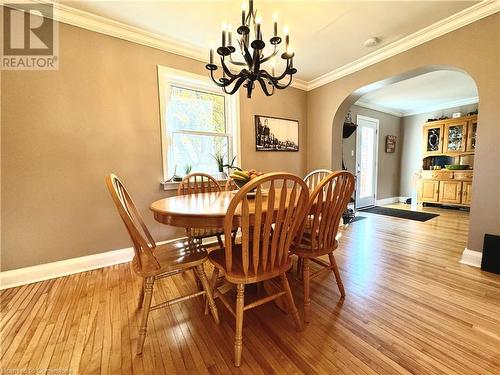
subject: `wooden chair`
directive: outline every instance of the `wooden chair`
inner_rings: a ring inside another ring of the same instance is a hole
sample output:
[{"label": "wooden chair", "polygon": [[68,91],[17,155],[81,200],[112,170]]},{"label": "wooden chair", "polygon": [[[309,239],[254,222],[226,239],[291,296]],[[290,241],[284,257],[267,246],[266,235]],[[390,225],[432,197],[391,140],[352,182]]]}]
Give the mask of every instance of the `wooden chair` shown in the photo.
[{"label": "wooden chair", "polygon": [[[217,192],[221,192],[222,189],[218,182],[210,175],[203,173],[191,173],[184,177],[178,187],[178,195],[184,195],[200,193]],[[220,247],[225,246],[222,240],[223,228],[186,228],[186,233],[189,238],[193,238],[200,242],[203,238],[212,237],[216,237]]]},{"label": "wooden chair", "polygon": [[[236,318],[234,350],[234,365],[241,366],[243,315],[245,311],[286,295],[287,304],[298,330],[302,329],[300,318],[292,296],[286,273],[293,266],[289,254],[290,246],[300,224],[308,201],[308,190],[306,184],[299,177],[286,173],[273,173],[261,176],[248,183],[236,193],[228,207],[224,227],[225,248],[213,251],[209,255],[209,260],[214,266],[211,284],[221,301]],[[281,281],[282,290],[246,305],[244,301],[245,284],[257,283],[279,277]],[[224,271],[226,281],[237,285],[236,307],[234,309],[226,296],[215,287],[219,271]],[[235,226],[241,227],[241,243],[236,244],[230,234]],[[250,199],[247,193],[256,188],[254,195]],[[265,183],[266,192],[263,187]]]},{"label": "wooden chair", "polygon": [[[305,181],[311,193],[312,193],[314,189],[321,181],[324,178],[334,172],[327,169],[318,169],[309,173],[304,177],[304,181]],[[297,261],[297,274],[299,275],[299,279],[303,279],[302,278],[303,265],[301,257]],[[306,227],[312,227],[312,220],[313,218],[310,214],[306,220]]]},{"label": "wooden chair", "polygon": [[[342,297],[345,297],[345,291],[333,253],[338,245],[336,238],[340,220],[354,189],[354,177],[351,173],[344,171],[339,171],[330,174],[319,183],[310,195],[309,202],[303,222],[292,247],[292,253],[298,256],[302,266],[302,276],[304,288],[304,318],[307,324],[310,319],[310,279],[327,270],[332,270],[335,275],[337,284]],[[311,275],[309,266],[310,260],[324,267]],[[317,258],[328,254],[330,265]]]},{"label": "wooden chair", "polygon": [[[210,287],[202,265],[207,259],[208,254],[203,246],[193,241],[178,241],[161,245],[156,244],[144,222],[132,199],[120,180],[113,173],[106,177],[106,183],[109,191],[132,241],[134,250],[134,257],[132,261],[133,270],[138,276],[143,278],[143,285],[139,297],[139,308],[143,308],[139,332],[139,338],[137,346],[137,355],[142,353],[145,339],[149,312],[156,309],[174,304],[197,296],[206,295],[212,315],[218,325],[219,321],[217,309],[213,299]],[[151,306],[154,282],[158,279],[171,276],[192,269],[202,283],[203,289],[192,294],[180,297]]]},{"label": "wooden chair", "polygon": [[311,172],[304,177],[304,180],[311,191],[313,191],[316,186],[318,185],[321,180],[330,174],[334,172],[333,171],[326,169],[318,169]]}]

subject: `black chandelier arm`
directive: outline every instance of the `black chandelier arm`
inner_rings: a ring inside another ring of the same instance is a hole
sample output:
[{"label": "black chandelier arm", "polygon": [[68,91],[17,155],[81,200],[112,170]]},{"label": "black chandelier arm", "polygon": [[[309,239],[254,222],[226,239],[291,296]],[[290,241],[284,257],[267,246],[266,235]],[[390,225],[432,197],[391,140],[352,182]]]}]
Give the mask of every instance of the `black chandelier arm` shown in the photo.
[{"label": "black chandelier arm", "polygon": [[225,84],[219,82],[218,80],[214,75],[215,68],[214,70],[210,70],[210,76],[212,80],[218,87],[223,87],[221,88],[225,87]]},{"label": "black chandelier arm", "polygon": [[[218,79],[214,76],[214,71],[216,70],[211,70],[210,73],[211,78],[214,83],[219,87],[224,88],[233,83],[241,75],[234,75],[229,79],[225,79],[224,78]],[[219,81],[222,79],[224,79],[224,80],[223,82]]]},{"label": "black chandelier arm", "polygon": [[227,94],[231,95],[235,93],[247,78],[243,76],[241,77],[239,77],[239,78],[233,87],[230,91],[227,90],[227,86],[231,85],[229,84],[223,87],[223,91]]},{"label": "black chandelier arm", "polygon": [[266,96],[272,96],[274,93],[274,87],[275,87],[273,83],[271,83],[271,85],[273,88],[273,89],[270,93],[268,90],[266,82],[260,77],[257,80],[259,83]]},{"label": "black chandelier arm", "polygon": [[276,46],[275,44],[274,51],[274,52],[268,56],[264,58],[263,58],[260,60],[261,64],[266,62],[277,55],[279,51]]},{"label": "black chandelier arm", "polygon": [[290,74],[289,78],[288,83],[284,84],[282,84],[278,82],[274,83],[274,87],[281,90],[287,88],[292,82],[292,74]]},{"label": "black chandelier arm", "polygon": [[240,40],[240,48],[242,49],[243,53],[243,57],[248,66],[251,67],[253,62],[252,57],[245,42],[241,39]]},{"label": "black chandelier arm", "polygon": [[221,57],[221,65],[224,72],[224,73],[232,79],[235,78],[236,78],[240,75],[236,75],[231,72],[226,65],[223,57]]},{"label": "black chandelier arm", "polygon": [[286,75],[290,74],[289,71],[289,66],[287,62],[287,66],[284,71],[280,76],[273,76],[269,74],[266,70],[261,70],[259,71],[259,75],[263,76],[273,82],[277,82],[281,80],[286,77]]},{"label": "black chandelier arm", "polygon": [[[291,84],[293,74],[288,73],[287,74],[287,69],[284,74],[282,76],[278,77],[274,77],[270,75],[267,71],[263,70],[262,69],[259,73],[261,77],[268,79],[273,85],[275,87],[278,89],[283,89],[287,87]],[[280,81],[288,74],[289,74],[289,79],[287,84],[281,84]]]},{"label": "black chandelier arm", "polygon": [[247,63],[246,62],[238,61],[233,60],[232,55],[229,55],[229,62],[234,65],[239,66],[247,66]]}]

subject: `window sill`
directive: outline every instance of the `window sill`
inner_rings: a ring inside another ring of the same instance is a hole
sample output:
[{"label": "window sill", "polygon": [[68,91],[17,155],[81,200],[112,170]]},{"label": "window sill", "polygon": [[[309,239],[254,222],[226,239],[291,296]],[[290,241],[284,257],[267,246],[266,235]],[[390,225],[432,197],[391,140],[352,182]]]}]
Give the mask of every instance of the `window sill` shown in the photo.
[{"label": "window sill", "polygon": [[[177,190],[180,183],[181,182],[171,182],[173,181],[165,182],[163,181],[159,183],[163,188],[163,190],[168,191],[170,191]],[[217,180],[217,181],[223,188],[227,181],[228,180]]]}]

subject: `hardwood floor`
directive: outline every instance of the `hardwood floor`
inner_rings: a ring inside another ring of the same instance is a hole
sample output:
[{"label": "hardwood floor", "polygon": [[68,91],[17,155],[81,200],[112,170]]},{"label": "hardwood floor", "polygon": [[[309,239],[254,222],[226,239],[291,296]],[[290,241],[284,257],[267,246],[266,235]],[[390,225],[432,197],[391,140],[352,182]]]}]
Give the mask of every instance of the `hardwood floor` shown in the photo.
[{"label": "hardwood floor", "polygon": [[[140,284],[128,264],[124,264],[1,291],[0,353],[2,373],[33,373],[18,369],[51,369],[51,373],[110,374],[270,374],[274,373],[367,374],[500,374],[500,276],[458,263],[465,245],[469,214],[460,211],[424,208],[441,215],[425,223],[364,213],[367,219],[353,223],[343,231],[336,257],[347,293],[345,301],[341,299],[332,273],[319,277],[311,281],[311,322],[303,332],[296,332],[292,319],[270,303],[245,313],[244,346],[241,368],[233,367],[234,318],[219,304],[221,323],[218,327],[209,315],[205,316],[202,298],[151,312],[143,356],[135,357],[138,319],[137,298]],[[196,287],[190,273],[159,281],[153,297],[158,302]],[[289,274],[297,306],[301,306],[302,288]]]}]

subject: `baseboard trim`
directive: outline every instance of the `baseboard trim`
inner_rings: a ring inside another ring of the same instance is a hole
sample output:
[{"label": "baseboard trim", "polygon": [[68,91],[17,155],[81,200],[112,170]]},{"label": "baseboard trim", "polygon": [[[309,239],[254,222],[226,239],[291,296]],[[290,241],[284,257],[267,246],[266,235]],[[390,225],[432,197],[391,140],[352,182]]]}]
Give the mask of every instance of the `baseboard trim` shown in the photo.
[{"label": "baseboard trim", "polygon": [[401,201],[400,198],[402,198],[397,196],[395,197],[391,197],[378,200],[376,200],[375,205],[379,206],[384,205],[395,203],[397,203]]},{"label": "baseboard trim", "polygon": [[462,254],[462,258],[459,262],[463,264],[480,268],[481,264],[482,256],[482,252],[475,251],[467,248],[465,248]]},{"label": "baseboard trim", "polygon": [[[133,248],[129,247],[100,253],[96,254],[59,261],[28,267],[12,270],[0,272],[0,290],[6,289],[74,274],[128,262],[132,260],[134,253]],[[178,238],[170,240],[157,243],[162,244],[178,240]]]}]

